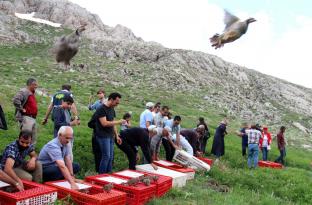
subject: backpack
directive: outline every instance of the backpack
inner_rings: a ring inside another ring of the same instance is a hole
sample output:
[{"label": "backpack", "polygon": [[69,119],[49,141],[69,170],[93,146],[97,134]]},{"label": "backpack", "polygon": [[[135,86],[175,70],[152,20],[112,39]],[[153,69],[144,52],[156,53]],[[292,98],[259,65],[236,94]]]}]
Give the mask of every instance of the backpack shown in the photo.
[{"label": "backpack", "polygon": [[94,129],[96,128],[96,111],[92,116],[87,125],[88,125],[89,128]]}]

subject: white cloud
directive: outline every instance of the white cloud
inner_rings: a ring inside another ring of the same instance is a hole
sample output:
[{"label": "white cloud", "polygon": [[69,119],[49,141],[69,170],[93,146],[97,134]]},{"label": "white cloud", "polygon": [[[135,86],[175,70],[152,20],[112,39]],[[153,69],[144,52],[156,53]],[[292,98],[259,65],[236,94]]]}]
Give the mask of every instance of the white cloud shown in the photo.
[{"label": "white cloud", "polygon": [[[309,68],[310,55],[309,52],[312,47],[312,41],[309,39],[312,35],[312,19],[304,16],[298,16],[296,22],[296,26],[290,28],[282,33],[277,33],[277,29],[274,29],[274,16],[270,15],[269,11],[259,11],[251,15],[245,11],[232,11],[243,20],[251,16],[257,19],[257,22],[251,24],[247,33],[235,42],[226,45],[217,51],[210,47],[209,37],[217,32],[222,32],[223,28],[223,8],[216,5],[212,4],[205,0],[198,0],[194,1],[188,0],[157,0],[152,1],[140,0],[116,0],[112,1],[78,0],[71,0],[99,15],[105,24],[112,26],[117,24],[121,24],[128,27],[137,35],[148,41],[155,41],[160,43],[167,47],[197,50],[217,55],[227,60],[283,79],[312,88],[312,81],[309,79],[312,73]],[[277,22],[282,24],[286,22]]]}]

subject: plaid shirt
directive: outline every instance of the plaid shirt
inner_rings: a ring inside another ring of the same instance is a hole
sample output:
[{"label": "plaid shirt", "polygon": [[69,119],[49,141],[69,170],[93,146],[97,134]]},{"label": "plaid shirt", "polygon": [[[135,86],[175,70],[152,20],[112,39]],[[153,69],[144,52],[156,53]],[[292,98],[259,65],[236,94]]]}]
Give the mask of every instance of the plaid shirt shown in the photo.
[{"label": "plaid shirt", "polygon": [[26,156],[28,155],[35,150],[33,145],[32,144],[26,149],[22,151],[19,150],[18,141],[18,139],[7,146],[4,151],[2,157],[0,167],[2,170],[4,169],[6,161],[8,158],[12,158],[15,162],[14,164],[14,168],[15,168],[23,164],[25,161]]},{"label": "plaid shirt", "polygon": [[250,130],[246,130],[246,134],[248,135],[248,144],[259,144],[259,140],[261,137],[261,132],[259,130],[253,129],[248,129]]}]

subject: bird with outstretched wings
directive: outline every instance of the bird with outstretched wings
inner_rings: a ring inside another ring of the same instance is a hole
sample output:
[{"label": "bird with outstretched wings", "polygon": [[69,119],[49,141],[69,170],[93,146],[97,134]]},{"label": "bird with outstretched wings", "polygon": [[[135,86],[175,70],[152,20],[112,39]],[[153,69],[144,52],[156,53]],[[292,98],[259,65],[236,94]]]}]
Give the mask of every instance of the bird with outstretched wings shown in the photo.
[{"label": "bird with outstretched wings", "polygon": [[248,26],[251,23],[257,21],[253,18],[249,18],[244,21],[242,21],[237,17],[226,10],[224,10],[224,20],[225,28],[223,33],[221,34],[216,34],[210,38],[211,46],[215,48],[215,49],[220,48],[224,46],[224,44],[232,42],[238,39],[247,32]]}]

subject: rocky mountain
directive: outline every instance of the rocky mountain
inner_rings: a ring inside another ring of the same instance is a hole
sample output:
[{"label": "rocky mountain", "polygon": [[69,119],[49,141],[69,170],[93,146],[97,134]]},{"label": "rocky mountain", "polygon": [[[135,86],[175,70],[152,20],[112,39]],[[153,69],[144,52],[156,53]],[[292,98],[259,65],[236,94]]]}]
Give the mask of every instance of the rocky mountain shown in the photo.
[{"label": "rocky mountain", "polygon": [[[111,27],[104,24],[98,16],[77,5],[65,0],[12,0],[8,1],[0,1],[0,43],[39,43],[48,40],[26,30],[24,25],[25,21],[15,17],[13,13],[28,13],[35,12],[35,17],[40,18],[54,22],[61,23],[63,28],[74,29],[82,23],[88,23],[88,29],[83,35],[90,43],[82,45],[97,55],[106,59],[117,59],[124,63],[119,69],[112,71],[112,75],[122,76],[122,80],[116,80],[103,76],[109,80],[117,86],[131,85],[138,88],[147,82],[153,82],[148,85],[151,89],[161,88],[178,92],[188,92],[208,103],[215,106],[227,115],[232,116],[242,120],[255,121],[277,127],[284,123],[292,128],[291,134],[293,138],[304,135],[304,147],[312,145],[312,138],[310,134],[312,130],[312,90],[244,67],[225,61],[218,57],[205,53],[188,50],[172,49],[166,48],[156,42],[145,42],[142,38],[135,36],[131,30],[121,25]],[[143,73],[132,65],[139,63],[146,66]]]}]

